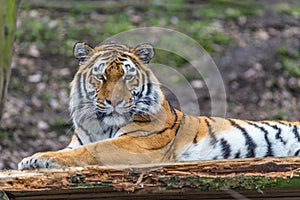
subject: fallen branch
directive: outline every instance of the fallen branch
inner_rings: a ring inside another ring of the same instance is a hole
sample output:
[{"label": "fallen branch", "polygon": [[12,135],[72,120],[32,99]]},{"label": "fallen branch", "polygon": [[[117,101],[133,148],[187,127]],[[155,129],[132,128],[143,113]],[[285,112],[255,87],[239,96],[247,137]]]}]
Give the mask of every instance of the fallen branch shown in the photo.
[{"label": "fallen branch", "polygon": [[194,197],[206,199],[219,198],[246,197],[250,198],[293,197],[300,195],[300,157],[289,157],[287,158],[262,158],[208,161],[151,165],[127,166],[112,167],[98,166],[88,166],[84,168],[45,169],[26,171],[21,171],[13,170],[0,172],[0,191],[4,191],[0,195],[6,196],[9,199],[98,199],[102,197],[132,199],[137,198],[153,199],[153,197],[166,198],[190,198]]}]

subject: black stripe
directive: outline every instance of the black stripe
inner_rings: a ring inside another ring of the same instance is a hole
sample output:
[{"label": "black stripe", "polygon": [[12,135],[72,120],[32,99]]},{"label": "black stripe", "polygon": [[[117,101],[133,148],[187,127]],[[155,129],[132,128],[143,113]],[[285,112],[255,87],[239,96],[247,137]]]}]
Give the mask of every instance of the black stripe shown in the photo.
[{"label": "black stripe", "polygon": [[146,75],[147,89],[146,96],[149,96],[151,94],[152,90],[152,83],[150,81],[149,73],[147,70]]},{"label": "black stripe", "polygon": [[266,122],[261,122],[261,123],[266,125],[276,130],[277,130],[277,132],[275,136],[275,139],[278,140],[285,145],[286,145],[287,142],[285,141],[284,140],[281,135],[282,131],[283,130],[276,125],[271,125],[270,123]]},{"label": "black stripe", "polygon": [[138,98],[139,98],[143,97],[143,93],[145,89],[145,83],[144,85],[145,80],[145,76],[146,75],[142,74],[142,87],[140,92],[139,93]]},{"label": "black stripe", "polygon": [[93,137],[88,131],[88,130],[83,127],[83,126],[78,123],[77,126],[84,131],[85,134],[89,137],[89,141],[92,142],[94,142]]},{"label": "black stripe", "polygon": [[153,104],[158,104],[159,103],[158,98],[159,100],[159,95],[156,90],[155,92],[154,90],[153,96],[152,94],[153,98],[153,102],[154,100]]},{"label": "black stripe", "polygon": [[103,56],[101,55],[100,55],[93,57],[89,57],[88,60],[87,59],[84,63],[84,67],[82,69],[83,71],[87,69],[87,68],[91,68],[92,65],[94,65],[96,60],[100,58],[99,57]]},{"label": "black stripe", "polygon": [[138,62],[135,60],[131,58],[129,58],[135,65],[137,69],[141,70],[142,69],[139,63],[140,62]]},{"label": "black stripe", "polygon": [[80,145],[84,145],[84,144],[76,132],[75,135]]},{"label": "black stripe", "polygon": [[78,89],[79,98],[83,98],[81,90],[81,82],[82,74],[80,71],[77,75],[76,85],[77,91]]},{"label": "black stripe", "polygon": [[235,121],[231,119],[227,119],[231,124],[233,126],[241,131],[241,132],[244,136],[246,140],[246,145],[248,146],[247,148],[248,152],[246,156],[247,157],[255,157],[255,149],[257,146],[244,128],[238,125]]},{"label": "black stripe", "polygon": [[[148,123],[152,121],[150,120],[135,120],[131,121],[131,123]],[[129,121],[129,123],[130,123],[130,122]]]},{"label": "black stripe", "polygon": [[[169,149],[167,150],[165,154],[166,156],[169,155],[170,151],[171,151],[173,146],[176,141],[175,139],[177,135],[179,130],[183,125],[185,121],[185,116],[186,118],[185,114],[183,114],[180,122],[180,125],[176,128],[174,137],[172,141],[172,144],[171,144]],[[172,158],[172,159],[177,160],[176,155],[176,151],[173,151]],[[170,142],[167,144],[168,145]]]},{"label": "black stripe", "polygon": [[275,126],[278,128],[277,131],[276,136],[275,134],[275,139],[280,140],[280,142],[282,142],[285,146],[287,142],[283,140],[282,136],[281,135],[282,131],[279,127]]},{"label": "black stripe", "polygon": [[147,84],[147,91],[146,96],[149,96],[150,95],[152,91],[152,87],[153,87],[151,83],[147,83],[146,86]]},{"label": "black stripe", "polygon": [[167,100],[166,101],[168,102],[169,108],[173,114],[177,115],[176,111],[172,104]]},{"label": "black stripe", "polygon": [[235,155],[234,159],[235,158],[240,158],[240,153],[241,155],[240,149]]},{"label": "black stripe", "polygon": [[86,86],[86,80],[87,72],[86,72],[82,74],[83,81],[82,82],[83,88],[87,98],[90,100],[92,99],[89,99],[88,94],[88,92]]},{"label": "black stripe", "polygon": [[208,128],[208,133],[211,139],[210,144],[211,142],[211,146],[212,145],[216,144],[217,140],[215,135],[212,131],[212,128],[210,124],[206,118],[205,120],[204,120]]},{"label": "black stripe", "polygon": [[123,51],[127,52],[128,50],[127,46],[121,44],[119,43],[111,42],[109,43],[105,43],[104,42],[103,47],[104,45],[103,50],[111,50],[109,51],[114,50],[118,50],[123,52]]},{"label": "black stripe", "polygon": [[149,134],[141,136],[139,136],[139,138],[143,138],[158,134],[163,134],[166,130],[171,129],[173,129],[175,126],[177,122],[178,118],[178,116],[174,108],[169,104],[171,111],[174,115],[174,119],[175,118],[171,127],[166,127],[163,129],[159,131],[150,132]]},{"label": "black stripe", "polygon": [[93,77],[93,73],[92,70],[89,70],[88,77],[89,79],[88,80],[89,84],[93,86],[94,87],[96,87],[95,81],[94,83],[92,77]]},{"label": "black stripe", "polygon": [[267,152],[265,156],[265,157],[269,156],[273,156],[274,154],[273,155],[272,145],[269,140],[268,135],[269,133],[265,128],[258,125],[254,123],[248,121],[248,124],[254,126],[256,128],[257,128],[263,132],[264,132],[264,138],[267,144]]},{"label": "black stripe", "polygon": [[117,58],[117,60],[123,62],[127,60],[128,60],[126,56],[126,53],[124,57],[124,53],[123,55],[119,55],[121,56]]},{"label": "black stripe", "polygon": [[101,57],[101,60],[107,61],[108,60],[112,57],[113,57],[113,54],[110,52],[104,52],[97,57],[97,58]]},{"label": "black stripe", "polygon": [[222,147],[223,156],[226,160],[231,154],[231,148],[228,142],[223,138],[221,138],[220,143]]},{"label": "black stripe", "polygon": [[294,154],[294,156],[299,156],[300,150],[299,148]]},{"label": "black stripe", "polygon": [[285,121],[276,121],[277,123],[288,126],[289,126],[290,128],[291,124]]},{"label": "black stripe", "polygon": [[143,117],[144,117],[144,119],[140,119],[136,120],[132,119],[134,120],[128,122],[127,124],[136,123],[149,123],[153,120],[149,119],[148,120],[148,115],[144,116],[140,116]]},{"label": "black stripe", "polygon": [[300,142],[300,138],[298,130],[296,125],[294,125],[293,128],[293,132],[295,136],[295,138],[296,138],[298,142]]},{"label": "black stripe", "polygon": [[[194,136],[193,142],[194,144],[199,142],[197,140],[198,132],[199,131],[197,131],[195,137]],[[196,130],[198,130],[200,126],[201,122],[201,118],[199,116],[198,120],[199,118],[198,122],[199,120],[198,129]]]},{"label": "black stripe", "polygon": [[[114,138],[119,130],[120,130],[120,128],[116,128],[116,129],[112,127],[113,128],[111,128],[113,133],[112,134],[113,139]],[[121,137],[123,135],[122,133]]]},{"label": "black stripe", "polygon": [[109,130],[109,138],[112,138],[113,137],[112,133],[113,135],[113,128],[110,127]]},{"label": "black stripe", "polygon": [[216,121],[213,117],[209,116],[207,116],[205,117],[209,119],[213,122],[217,122]]},{"label": "black stripe", "polygon": [[[139,130],[135,130],[127,132],[121,135],[127,135],[131,134],[144,132],[148,132],[148,131],[141,129],[137,129]],[[139,137],[141,137],[140,135]],[[145,137],[146,137],[146,136],[145,135]]]},{"label": "black stripe", "polygon": [[[86,91],[86,98],[90,100],[93,100],[94,94],[95,96],[95,91],[88,92],[87,89],[86,81],[94,87],[96,87],[96,86],[92,81],[92,70],[90,70],[88,76],[87,75],[88,79],[89,80],[85,80],[83,81],[84,89],[85,93]],[[85,72],[87,73],[84,73],[84,77],[82,78],[86,79],[86,74],[89,72]]]}]

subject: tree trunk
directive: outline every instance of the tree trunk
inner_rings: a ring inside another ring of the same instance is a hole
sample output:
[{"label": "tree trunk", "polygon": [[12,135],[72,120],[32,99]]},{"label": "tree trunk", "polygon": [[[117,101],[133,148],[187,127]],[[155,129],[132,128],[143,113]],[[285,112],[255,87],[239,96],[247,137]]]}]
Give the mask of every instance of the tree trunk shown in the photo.
[{"label": "tree trunk", "polygon": [[0,171],[0,200],[2,194],[2,199],[57,199],[150,199],[245,199],[260,198],[295,199],[300,197],[300,157],[276,158],[269,158],[261,158],[207,161],[175,163],[169,164],[144,165],[110,168],[102,166],[88,166],[84,168],[78,167],[62,169],[48,169],[19,171],[15,170],[9,171]]},{"label": "tree trunk", "polygon": [[15,24],[17,16],[17,8],[20,1],[18,0],[0,0],[0,121],[1,123],[1,118],[4,107],[4,106],[7,90],[10,74],[10,68],[11,60],[13,49],[13,45],[15,30]]}]

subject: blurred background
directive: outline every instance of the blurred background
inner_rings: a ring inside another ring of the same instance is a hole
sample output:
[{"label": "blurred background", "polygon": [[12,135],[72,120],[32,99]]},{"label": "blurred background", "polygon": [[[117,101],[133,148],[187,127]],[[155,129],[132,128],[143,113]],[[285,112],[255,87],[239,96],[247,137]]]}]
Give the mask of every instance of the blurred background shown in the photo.
[{"label": "blurred background", "polygon": [[[155,26],[169,28],[183,33],[194,39],[211,55],[219,70],[225,84],[227,99],[227,117],[256,120],[265,119],[300,120],[300,0],[245,0],[241,1],[229,0],[152,0],[129,1],[113,0],[93,1],[67,0],[63,1],[57,0],[26,0],[21,3],[18,16],[14,56],[11,77],[6,106],[0,131],[0,169],[15,169],[19,161],[24,157],[39,151],[57,150],[65,147],[69,141],[73,130],[68,110],[69,92],[69,84],[77,70],[77,62],[73,57],[73,46],[76,41],[85,41],[91,44],[95,45],[113,35],[133,28]],[[210,106],[211,100],[204,81],[198,76],[191,72],[190,64],[183,58],[175,54],[158,50],[153,62],[172,66],[182,73],[190,82],[197,94],[201,115],[210,115]],[[167,90],[168,98],[176,104],[176,98]],[[196,100],[185,97],[184,103],[188,104]]]}]

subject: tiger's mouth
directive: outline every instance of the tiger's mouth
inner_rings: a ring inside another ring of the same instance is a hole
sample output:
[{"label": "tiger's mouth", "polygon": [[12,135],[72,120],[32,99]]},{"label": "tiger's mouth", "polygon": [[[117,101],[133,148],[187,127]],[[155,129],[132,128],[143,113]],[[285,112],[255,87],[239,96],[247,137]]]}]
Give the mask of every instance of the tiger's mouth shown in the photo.
[{"label": "tiger's mouth", "polygon": [[129,121],[132,116],[132,114],[131,112],[127,112],[121,113],[115,111],[108,113],[103,112],[99,111],[96,111],[96,115],[98,120],[109,126],[116,126],[120,127],[125,125]]},{"label": "tiger's mouth", "polygon": [[115,112],[105,113],[106,112],[97,111],[96,114],[98,120],[101,120],[106,117],[119,117],[124,116],[124,117],[129,115],[129,111],[128,113],[122,113],[122,114],[118,112],[114,111]]}]

